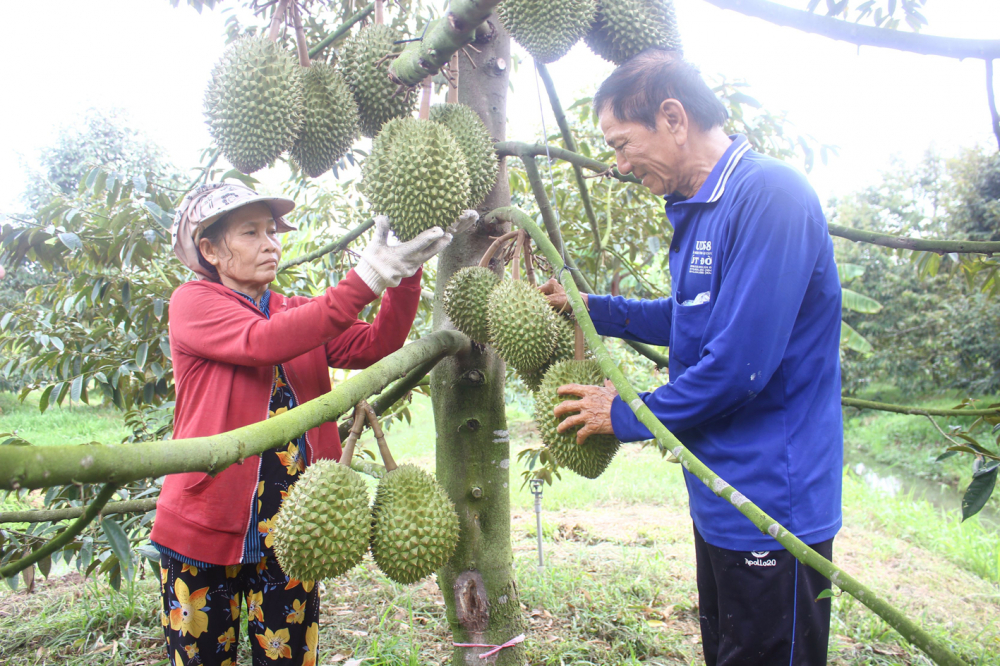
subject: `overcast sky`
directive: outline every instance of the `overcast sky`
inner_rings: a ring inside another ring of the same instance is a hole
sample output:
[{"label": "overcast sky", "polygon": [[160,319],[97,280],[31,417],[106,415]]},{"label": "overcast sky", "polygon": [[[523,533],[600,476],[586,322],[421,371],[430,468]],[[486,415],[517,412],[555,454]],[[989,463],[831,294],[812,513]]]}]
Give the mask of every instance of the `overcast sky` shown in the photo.
[{"label": "overcast sky", "polygon": [[[823,199],[873,183],[895,154],[914,162],[931,146],[946,154],[978,143],[995,146],[987,104],[983,63],[855,47],[717,9],[702,0],[675,0],[687,57],[707,74],[749,81],[749,93],[774,112],[786,111],[798,131],[839,147],[841,155],[825,167],[819,166],[809,176]],[[73,123],[89,107],[124,109],[135,127],[160,144],[178,167],[193,166],[210,140],[202,117],[202,95],[212,66],[223,50],[223,10],[197,12],[185,6],[172,8],[167,0],[49,0],[43,4],[8,2],[4,13],[8,29],[0,43],[4,102],[0,107],[0,212],[15,210],[25,164],[33,164],[39,148],[52,142],[60,126]],[[929,21],[928,34],[1000,39],[1000,3],[996,0],[929,0],[925,13]],[[550,67],[565,105],[579,95],[590,95],[611,68],[580,44],[567,56]],[[508,138],[536,140],[541,132],[533,69],[527,60],[515,75]],[[784,0],[786,4],[803,7],[805,0]]]}]

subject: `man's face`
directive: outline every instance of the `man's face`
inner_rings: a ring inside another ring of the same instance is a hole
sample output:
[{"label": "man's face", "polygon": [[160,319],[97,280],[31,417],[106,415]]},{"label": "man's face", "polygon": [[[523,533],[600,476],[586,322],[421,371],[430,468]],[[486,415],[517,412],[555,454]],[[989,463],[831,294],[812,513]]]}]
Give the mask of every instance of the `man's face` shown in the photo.
[{"label": "man's face", "polygon": [[681,175],[681,153],[676,132],[671,132],[667,119],[663,113],[657,115],[657,130],[652,130],[640,122],[618,120],[608,105],[599,114],[600,126],[607,144],[615,150],[618,170],[623,174],[633,173],[652,193],[661,196],[673,193],[679,187]]}]

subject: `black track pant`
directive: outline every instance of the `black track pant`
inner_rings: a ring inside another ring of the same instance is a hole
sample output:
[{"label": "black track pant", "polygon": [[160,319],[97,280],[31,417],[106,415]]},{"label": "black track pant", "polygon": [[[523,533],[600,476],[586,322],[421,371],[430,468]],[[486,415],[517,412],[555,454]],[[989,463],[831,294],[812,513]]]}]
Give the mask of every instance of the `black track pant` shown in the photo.
[{"label": "black track pant", "polygon": [[[831,601],[827,598],[816,602],[817,596],[831,585],[827,579],[810,567],[799,562],[785,550],[762,552],[744,552],[727,550],[707,544],[695,528],[695,541],[701,630],[706,666],[824,666],[827,662]],[[833,539],[810,545],[820,554],[831,560]]]}]

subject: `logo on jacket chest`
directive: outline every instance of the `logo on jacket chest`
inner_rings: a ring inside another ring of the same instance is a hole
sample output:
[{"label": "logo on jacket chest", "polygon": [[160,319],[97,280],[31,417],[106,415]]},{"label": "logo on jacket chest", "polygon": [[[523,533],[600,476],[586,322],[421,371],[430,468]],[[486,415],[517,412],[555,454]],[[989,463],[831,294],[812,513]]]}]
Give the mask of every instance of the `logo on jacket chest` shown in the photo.
[{"label": "logo on jacket chest", "polygon": [[712,241],[708,240],[702,240],[695,243],[695,247],[691,255],[689,266],[689,274],[711,275],[713,262],[712,245]]}]

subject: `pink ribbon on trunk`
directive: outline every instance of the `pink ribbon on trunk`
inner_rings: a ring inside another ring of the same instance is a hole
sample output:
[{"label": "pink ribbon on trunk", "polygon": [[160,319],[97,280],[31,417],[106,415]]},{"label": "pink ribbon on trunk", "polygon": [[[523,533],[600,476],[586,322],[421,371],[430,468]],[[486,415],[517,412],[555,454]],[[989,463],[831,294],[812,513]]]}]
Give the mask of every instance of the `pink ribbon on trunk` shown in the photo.
[{"label": "pink ribbon on trunk", "polygon": [[525,634],[522,633],[501,645],[464,643],[453,643],[453,646],[457,647],[480,648],[489,648],[491,649],[477,656],[478,658],[485,659],[499,652],[503,649],[515,646],[525,640]]}]

